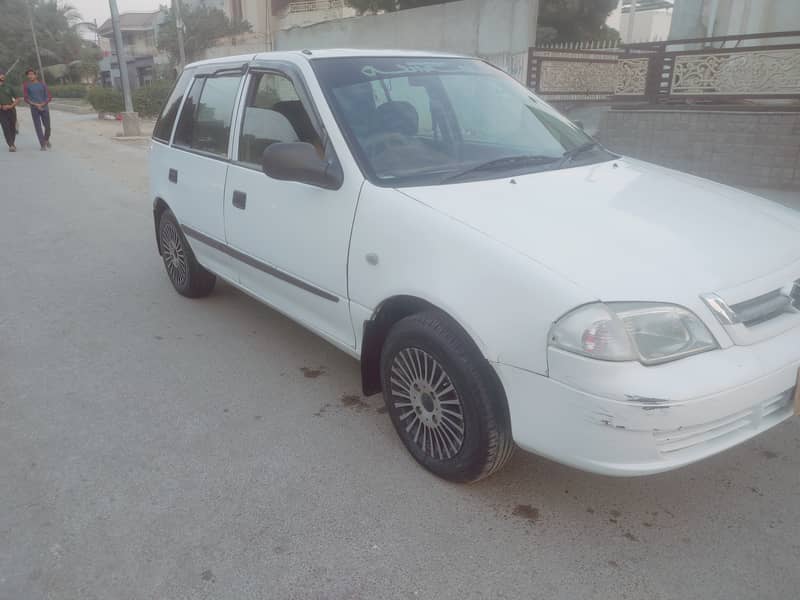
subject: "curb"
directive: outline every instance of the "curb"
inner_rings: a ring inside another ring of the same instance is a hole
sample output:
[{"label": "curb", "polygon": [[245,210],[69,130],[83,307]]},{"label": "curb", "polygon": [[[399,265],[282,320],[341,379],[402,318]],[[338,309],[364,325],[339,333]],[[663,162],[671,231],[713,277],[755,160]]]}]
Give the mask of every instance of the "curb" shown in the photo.
[{"label": "curb", "polygon": [[68,104],[62,104],[55,101],[50,103],[51,109],[66,112],[77,114],[93,114],[94,110],[88,106],[84,106]]}]

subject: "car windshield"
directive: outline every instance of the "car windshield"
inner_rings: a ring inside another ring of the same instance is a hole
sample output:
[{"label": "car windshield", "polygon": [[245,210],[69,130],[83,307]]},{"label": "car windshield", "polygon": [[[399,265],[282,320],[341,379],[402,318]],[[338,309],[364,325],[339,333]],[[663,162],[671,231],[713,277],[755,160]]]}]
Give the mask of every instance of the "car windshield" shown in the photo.
[{"label": "car windshield", "polygon": [[598,145],[578,127],[509,76],[480,60],[455,58],[359,58],[316,58],[312,64],[335,116],[363,170],[374,183],[396,187],[494,178],[608,160],[615,157]]}]

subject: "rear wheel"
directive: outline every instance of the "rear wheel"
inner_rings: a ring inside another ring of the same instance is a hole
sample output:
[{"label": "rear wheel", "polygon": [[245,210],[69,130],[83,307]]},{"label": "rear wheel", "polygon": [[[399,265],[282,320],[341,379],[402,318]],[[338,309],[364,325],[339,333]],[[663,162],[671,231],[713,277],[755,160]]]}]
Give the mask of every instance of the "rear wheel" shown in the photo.
[{"label": "rear wheel", "polygon": [[449,318],[439,312],[431,311],[410,316],[398,322],[391,330],[382,351],[381,374],[385,401],[397,433],[413,457],[424,467],[440,477],[456,482],[473,482],[488,476],[503,467],[509,459],[514,448],[505,396],[490,366],[463,330]]},{"label": "rear wheel", "polygon": [[209,295],[213,290],[217,278],[198,263],[176,220],[174,215],[170,210],[166,210],[161,216],[159,222],[159,242],[162,256],[169,279],[178,293],[188,297],[195,298]]}]

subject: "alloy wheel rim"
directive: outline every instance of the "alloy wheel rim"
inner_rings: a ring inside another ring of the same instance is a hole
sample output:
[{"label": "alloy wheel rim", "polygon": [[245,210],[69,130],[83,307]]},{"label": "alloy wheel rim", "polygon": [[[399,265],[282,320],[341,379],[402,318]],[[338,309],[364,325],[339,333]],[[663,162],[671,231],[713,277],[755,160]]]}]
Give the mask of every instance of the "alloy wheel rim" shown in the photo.
[{"label": "alloy wheel rim", "polygon": [[417,348],[405,348],[396,354],[391,365],[390,386],[393,405],[397,413],[400,426],[404,429],[407,439],[427,456],[436,460],[448,460],[456,456],[463,446],[465,435],[464,410],[460,397],[450,377],[438,361],[424,350]]},{"label": "alloy wheel rim", "polygon": [[175,285],[181,287],[185,285],[188,277],[188,269],[185,252],[182,241],[175,226],[171,223],[167,222],[162,224],[161,231],[161,243],[164,262],[169,276]]}]

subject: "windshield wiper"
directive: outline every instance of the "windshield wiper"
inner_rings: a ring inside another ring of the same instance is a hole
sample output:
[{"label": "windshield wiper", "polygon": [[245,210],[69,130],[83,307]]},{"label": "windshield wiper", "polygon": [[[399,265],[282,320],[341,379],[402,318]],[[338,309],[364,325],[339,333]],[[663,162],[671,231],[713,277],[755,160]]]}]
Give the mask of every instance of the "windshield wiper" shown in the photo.
[{"label": "windshield wiper", "polygon": [[519,166],[525,166],[542,165],[560,161],[562,159],[557,157],[541,155],[521,155],[517,156],[509,156],[491,160],[486,162],[475,165],[442,180],[442,183],[447,183],[459,180],[463,177],[482,171],[503,170],[513,168]]},{"label": "windshield wiper", "polygon": [[558,168],[563,167],[571,162],[579,155],[593,149],[601,145],[596,141],[589,141],[565,152],[564,153]]}]

